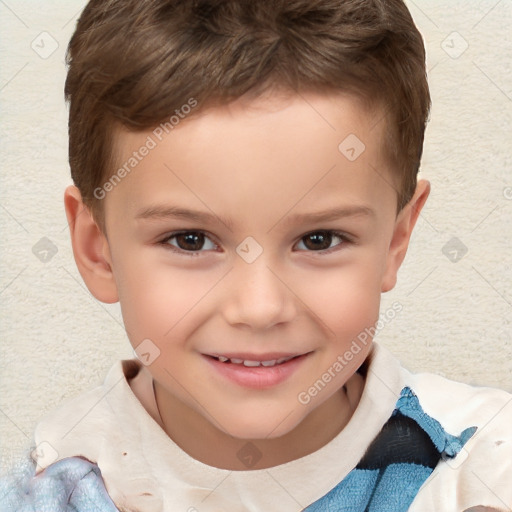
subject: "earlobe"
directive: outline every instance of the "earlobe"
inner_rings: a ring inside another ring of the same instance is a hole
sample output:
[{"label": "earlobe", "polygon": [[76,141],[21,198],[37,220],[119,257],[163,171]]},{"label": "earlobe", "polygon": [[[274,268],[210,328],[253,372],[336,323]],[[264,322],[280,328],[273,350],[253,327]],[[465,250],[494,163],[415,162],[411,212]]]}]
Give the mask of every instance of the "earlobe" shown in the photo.
[{"label": "earlobe", "polygon": [[405,257],[412,232],[421,211],[430,193],[430,183],[426,180],[419,180],[416,189],[415,193],[409,202],[402,210],[397,217],[387,257],[386,267],[382,281],[381,292],[387,292],[394,288],[397,278],[398,271]]},{"label": "earlobe", "polygon": [[104,303],[113,303],[118,301],[117,288],[112,268],[112,262],[107,238],[97,225],[89,208],[85,206],[78,188],[70,185],[65,191],[64,198],[65,209],[69,227],[74,257],[79,271],[87,287],[93,296]]}]

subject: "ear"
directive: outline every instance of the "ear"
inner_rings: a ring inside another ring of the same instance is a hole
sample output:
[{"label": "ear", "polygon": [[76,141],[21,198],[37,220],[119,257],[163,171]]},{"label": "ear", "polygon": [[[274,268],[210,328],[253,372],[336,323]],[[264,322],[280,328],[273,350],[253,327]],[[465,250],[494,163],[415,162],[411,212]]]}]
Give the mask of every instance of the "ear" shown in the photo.
[{"label": "ear", "polygon": [[399,269],[405,257],[413,229],[421,211],[430,193],[430,183],[425,180],[419,180],[414,194],[410,201],[399,213],[396,220],[392,238],[388,252],[386,266],[381,285],[381,291],[384,292],[390,291],[396,285],[397,275]]},{"label": "ear", "polygon": [[117,287],[114,278],[111,255],[107,239],[93,218],[89,208],[84,204],[79,189],[74,186],[70,186],[65,189],[64,200],[66,214],[69,226],[74,257],[79,271],[87,287],[93,296],[104,303],[113,303],[118,301]]}]

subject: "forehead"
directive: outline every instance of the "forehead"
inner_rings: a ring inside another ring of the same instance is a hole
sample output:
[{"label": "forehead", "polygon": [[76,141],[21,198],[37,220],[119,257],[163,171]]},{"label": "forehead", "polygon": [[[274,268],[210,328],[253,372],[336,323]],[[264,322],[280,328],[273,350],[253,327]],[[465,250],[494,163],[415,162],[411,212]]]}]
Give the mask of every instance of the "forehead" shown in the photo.
[{"label": "forehead", "polygon": [[122,181],[118,179],[107,195],[105,210],[123,209],[127,215],[135,216],[143,208],[165,203],[182,202],[204,210],[220,212],[229,208],[230,212],[257,211],[270,222],[291,209],[309,208],[319,202],[332,204],[339,201],[369,206],[376,201],[387,201],[394,205],[396,200],[392,174],[385,161],[383,147],[385,126],[381,109],[369,109],[352,95],[272,95],[250,100],[241,99],[226,105],[212,106],[188,117],[183,113],[178,122],[163,124],[145,132],[118,131],[116,146],[117,169],[124,169]]}]

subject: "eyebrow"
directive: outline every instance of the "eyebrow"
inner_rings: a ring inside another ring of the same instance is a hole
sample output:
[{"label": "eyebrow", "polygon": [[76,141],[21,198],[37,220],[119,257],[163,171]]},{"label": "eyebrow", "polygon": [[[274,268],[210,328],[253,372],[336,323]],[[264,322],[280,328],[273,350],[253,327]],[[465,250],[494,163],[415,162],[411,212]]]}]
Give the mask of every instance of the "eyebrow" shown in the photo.
[{"label": "eyebrow", "polygon": [[148,220],[161,220],[171,218],[184,219],[206,224],[211,224],[217,221],[219,221],[224,224],[231,230],[233,226],[231,220],[212,213],[192,210],[180,207],[163,205],[155,205],[141,210],[136,214],[135,219]]},{"label": "eyebrow", "polygon": [[370,207],[361,205],[353,205],[355,206],[339,207],[311,213],[297,214],[289,215],[284,221],[284,225],[287,226],[294,223],[301,224],[320,222],[324,222],[341,219],[340,218],[361,216],[368,217],[375,217],[376,215],[375,211]]},{"label": "eyebrow", "polygon": [[[136,214],[135,219],[140,220],[160,220],[172,218],[195,221],[199,223],[212,224],[219,221],[225,225],[231,230],[233,227],[233,222],[229,219],[212,213],[193,210],[176,206],[158,205],[154,205],[141,210]],[[361,205],[355,205],[353,206],[341,207],[324,210],[318,212],[297,214],[290,215],[286,214],[278,221],[274,225],[274,227],[282,221],[284,221],[284,226],[288,226],[292,224],[300,224],[324,222],[349,217],[363,216],[366,217],[376,217],[375,211],[369,207]]]}]

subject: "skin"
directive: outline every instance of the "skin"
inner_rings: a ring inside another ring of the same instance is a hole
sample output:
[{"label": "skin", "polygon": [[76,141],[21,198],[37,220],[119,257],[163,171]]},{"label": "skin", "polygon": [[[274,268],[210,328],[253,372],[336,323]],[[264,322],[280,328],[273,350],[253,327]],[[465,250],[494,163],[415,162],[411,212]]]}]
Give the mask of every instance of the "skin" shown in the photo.
[{"label": "skin", "polygon": [[[254,100],[240,99],[229,105],[213,107],[183,121],[103,198],[106,234],[101,232],[75,186],[69,186],[64,195],[76,264],[91,293],[102,302],[120,302],[127,333],[133,348],[148,338],[161,353],[146,369],[155,381],[156,398],[165,431],[184,451],[201,462],[224,469],[247,470],[236,454],[250,439],[263,455],[252,470],[275,466],[312,453],[333,439],[345,427],[358,403],[364,383],[356,371],[370,352],[370,342],[306,405],[296,397],[310,387],[347,350],[357,335],[378,321],[381,294],[393,288],[416,221],[430,191],[430,183],[421,179],[409,204],[397,214],[394,175],[381,148],[385,128],[381,111],[367,111],[355,98],[344,95],[268,96]],[[238,352],[257,353],[271,352],[310,353],[288,379],[269,389],[249,389],[227,380],[210,366],[203,354]],[[212,222],[169,217],[136,218],[141,211],[157,206],[177,206],[214,214]],[[330,208],[369,207],[373,213],[349,215],[328,221],[294,221],[293,216]],[[125,162],[153,132],[117,133],[118,162]],[[349,161],[337,147],[350,134],[356,134],[367,148],[355,161]],[[250,264],[237,254],[235,249],[250,235],[264,251]],[[169,236],[179,230],[200,231],[198,247]],[[328,230],[341,232],[348,238],[326,237],[320,251],[308,235]],[[344,386],[350,378],[353,390],[349,397]]]}]

